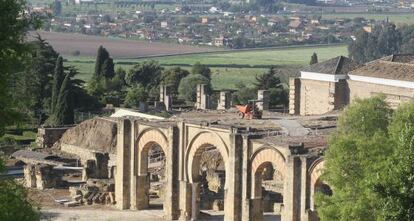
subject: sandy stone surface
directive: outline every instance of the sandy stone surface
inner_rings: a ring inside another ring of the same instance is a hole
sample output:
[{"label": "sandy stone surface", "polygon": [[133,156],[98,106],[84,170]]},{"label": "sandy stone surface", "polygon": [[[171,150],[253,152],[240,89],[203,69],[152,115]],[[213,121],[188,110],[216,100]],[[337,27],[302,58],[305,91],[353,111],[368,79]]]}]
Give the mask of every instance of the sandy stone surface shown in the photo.
[{"label": "sandy stone surface", "polygon": [[54,208],[50,209],[46,209],[42,210],[42,216],[41,220],[48,221],[114,221],[118,220],[125,221],[159,221],[163,220],[163,212],[160,210],[131,211],[123,211],[108,209],[96,209],[76,208],[72,209],[66,208]]}]

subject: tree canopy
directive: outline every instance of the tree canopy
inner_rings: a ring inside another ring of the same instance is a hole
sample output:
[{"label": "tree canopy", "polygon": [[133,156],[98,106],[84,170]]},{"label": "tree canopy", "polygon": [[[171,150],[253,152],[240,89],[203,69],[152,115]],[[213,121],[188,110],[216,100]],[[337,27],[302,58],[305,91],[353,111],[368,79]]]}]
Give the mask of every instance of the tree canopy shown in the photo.
[{"label": "tree canopy", "polygon": [[310,64],[310,65],[318,63],[318,58],[316,53],[314,52],[311,57]]},{"label": "tree canopy", "polygon": [[411,45],[414,41],[414,26],[410,25],[410,26],[405,25],[397,28],[396,24],[390,23],[384,24],[373,27],[370,33],[363,30],[358,30],[355,34],[355,41],[350,42],[348,48],[349,56],[356,61],[361,63],[365,63],[388,55],[400,53],[414,53],[414,47]]},{"label": "tree canopy", "polygon": [[394,112],[387,104],[383,95],[367,99],[359,99],[346,108],[339,119],[338,130],[329,140],[329,144],[325,156],[325,168],[322,177],[323,181],[330,185],[333,191],[333,196],[318,194],[316,199],[319,217],[323,220],[410,220],[414,219],[413,205],[414,195],[412,178],[414,174],[414,168],[412,164],[414,157],[413,143],[414,139],[414,102],[404,104]]},{"label": "tree canopy", "polygon": [[17,120],[16,104],[12,103],[11,86],[11,79],[10,75],[20,66],[21,62],[20,58],[28,51],[27,46],[24,42],[27,30],[33,27],[38,27],[39,24],[37,19],[30,17],[25,11],[26,2],[23,0],[2,0],[0,4],[0,25],[1,29],[0,36],[0,117],[0,136],[4,133],[5,126],[12,124]]}]

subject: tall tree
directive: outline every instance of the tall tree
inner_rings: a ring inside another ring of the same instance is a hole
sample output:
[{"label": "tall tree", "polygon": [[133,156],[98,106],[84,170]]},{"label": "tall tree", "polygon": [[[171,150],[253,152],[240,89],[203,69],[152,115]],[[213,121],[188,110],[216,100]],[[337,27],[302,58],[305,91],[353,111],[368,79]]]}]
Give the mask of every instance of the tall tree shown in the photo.
[{"label": "tall tree", "polygon": [[384,220],[394,221],[405,220],[414,220],[414,207],[413,203],[414,199],[414,184],[412,180],[414,176],[414,168],[413,164],[414,160],[414,102],[410,102],[399,107],[393,117],[389,127],[390,138],[393,149],[393,153],[388,158],[384,167],[383,173],[374,189],[378,192],[382,213]]},{"label": "tall tree", "polygon": [[54,125],[66,125],[73,124],[74,122],[74,110],[73,105],[72,90],[70,82],[71,81],[69,73],[68,75],[67,73],[60,89],[59,96],[56,105],[54,113]]},{"label": "tall tree", "polygon": [[106,78],[104,79],[112,79],[115,75],[113,59],[109,57],[103,62],[102,67],[102,76]]},{"label": "tall tree", "polygon": [[[281,83],[280,75],[277,71],[276,68],[272,67],[269,71],[261,75],[256,76],[256,83],[254,83],[256,91],[257,90],[269,90],[270,92],[270,104],[274,106],[277,105],[281,105],[286,106],[288,103],[288,93],[287,86],[286,88],[282,82]],[[245,90],[243,91],[247,91],[249,90]]]},{"label": "tall tree", "polygon": [[269,69],[269,71],[261,75],[258,75],[254,78],[256,78],[256,83],[253,84],[256,86],[257,90],[268,90],[268,89],[277,87],[281,87],[281,82],[279,77],[277,76],[276,75],[276,68],[273,67]]},{"label": "tall tree", "polygon": [[193,102],[196,100],[197,85],[200,84],[207,84],[210,91],[211,87],[210,80],[206,77],[202,75],[198,74],[191,74],[181,80],[179,86],[178,90],[180,98],[186,100],[184,101]]},{"label": "tall tree", "polygon": [[374,191],[376,184],[381,177],[387,160],[392,152],[393,145],[388,141],[388,127],[392,112],[386,102],[384,97],[375,97],[362,100],[359,99],[347,107],[341,115],[338,124],[338,131],[330,137],[328,147],[325,156],[325,169],[322,177],[323,181],[330,185],[333,191],[333,196],[317,194],[316,202],[318,209],[318,213],[322,221],[327,220],[362,220],[371,221],[381,220],[380,201],[378,198],[378,194]]},{"label": "tall tree", "polygon": [[161,74],[163,69],[159,64],[158,62],[154,61],[145,61],[141,63],[134,66],[127,74],[125,78],[127,84],[130,86],[137,84],[141,84],[148,90],[151,88],[159,85],[160,81]]},{"label": "tall tree", "polygon": [[177,94],[180,81],[184,78],[190,74],[188,71],[179,67],[175,67],[175,68],[168,69],[162,72],[161,77],[161,84],[168,85],[172,87],[172,92],[173,94]]},{"label": "tall tree", "polygon": [[[15,104],[12,99],[12,90],[11,76],[21,64],[20,60],[24,54],[28,52],[24,42],[27,30],[36,23],[33,19],[29,17],[25,11],[26,7],[24,0],[0,0],[0,25],[1,29],[0,36],[0,117],[0,135],[3,135],[5,127],[16,122],[16,113]],[[33,221],[39,220],[39,214],[28,199],[27,193],[23,186],[13,180],[0,178],[0,201],[2,202],[0,208],[0,220],[10,220]],[[0,169],[4,169],[3,161],[4,160],[0,159]]]},{"label": "tall tree", "polygon": [[94,77],[97,77],[102,76],[102,70],[104,62],[109,58],[109,54],[107,50],[101,45],[98,49],[97,54],[95,65],[95,70]]},{"label": "tall tree", "polygon": [[311,57],[310,64],[310,65],[318,63],[318,58],[316,53],[314,52]]},{"label": "tall tree", "polygon": [[34,41],[28,42],[28,46],[31,50],[22,60],[21,70],[16,70],[16,74],[13,74],[13,93],[12,95],[13,101],[17,106],[20,112],[25,115],[27,119],[38,120],[39,125],[44,120],[46,113],[50,110],[51,100],[51,90],[52,88],[50,83],[53,78],[58,53],[43,39],[39,36],[37,36]]},{"label": "tall tree", "polygon": [[17,111],[15,107],[15,104],[12,99],[11,91],[12,81],[11,74],[20,67],[20,64],[22,55],[26,54],[28,50],[24,41],[27,30],[32,27],[38,27],[38,23],[36,19],[31,17],[25,12],[26,2],[23,0],[2,0],[0,4],[0,25],[1,29],[0,40],[0,117],[0,135],[4,133],[4,127],[13,123],[17,120]]},{"label": "tall tree", "polygon": [[364,30],[360,30],[355,34],[356,40],[352,42],[348,45],[349,56],[353,59],[361,63],[364,63],[385,56],[398,53],[401,51],[401,45],[402,39],[400,30],[397,29],[395,25],[390,23],[387,23],[382,25],[378,25],[373,28],[371,33],[365,32]]},{"label": "tall tree", "polygon": [[59,95],[63,80],[64,80],[65,76],[64,72],[63,59],[61,56],[59,56],[56,62],[55,68],[55,72],[53,77],[53,81],[51,103],[51,112],[53,113],[56,107],[56,103],[57,105]]}]

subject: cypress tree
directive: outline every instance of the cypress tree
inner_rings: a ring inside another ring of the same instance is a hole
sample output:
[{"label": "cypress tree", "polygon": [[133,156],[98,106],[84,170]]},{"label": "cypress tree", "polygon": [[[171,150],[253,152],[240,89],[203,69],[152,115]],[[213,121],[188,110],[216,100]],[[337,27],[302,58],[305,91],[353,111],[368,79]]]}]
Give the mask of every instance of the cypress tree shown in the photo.
[{"label": "cypress tree", "polygon": [[65,76],[64,75],[63,59],[60,55],[56,60],[55,69],[53,80],[52,93],[51,107],[51,111],[53,114],[57,103],[58,98],[61,87],[63,81]]},{"label": "cypress tree", "polygon": [[95,66],[95,75],[93,76],[97,77],[101,76],[103,71],[103,65],[105,61],[109,58],[109,54],[106,49],[102,46],[101,45],[98,49]]},{"label": "cypress tree", "polygon": [[113,59],[111,58],[109,58],[105,60],[102,66],[102,76],[103,76],[107,79],[111,79],[113,78],[115,74],[114,67]]},{"label": "cypress tree", "polygon": [[67,73],[61,87],[54,114],[54,122],[52,122],[56,125],[64,125],[73,124],[74,122],[74,115],[73,104],[72,95],[70,75],[68,74]]},{"label": "cypress tree", "polygon": [[311,65],[318,63],[318,58],[316,53],[314,52],[311,57],[310,64]]}]

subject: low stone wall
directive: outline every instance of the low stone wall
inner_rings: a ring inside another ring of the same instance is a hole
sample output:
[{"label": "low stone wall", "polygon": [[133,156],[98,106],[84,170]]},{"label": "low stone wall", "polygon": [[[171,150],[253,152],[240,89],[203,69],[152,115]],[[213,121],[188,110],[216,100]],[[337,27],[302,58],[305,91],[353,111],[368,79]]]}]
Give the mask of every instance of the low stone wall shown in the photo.
[{"label": "low stone wall", "polygon": [[42,190],[48,188],[55,188],[64,185],[64,183],[62,179],[63,175],[63,171],[54,170],[52,165],[36,164],[38,165],[28,164],[24,167],[25,186],[32,188],[36,188]]},{"label": "low stone wall", "polygon": [[38,128],[36,143],[39,147],[44,148],[48,148],[52,147],[54,143],[58,141],[62,136],[71,126],[67,126],[69,127],[48,128]]}]

